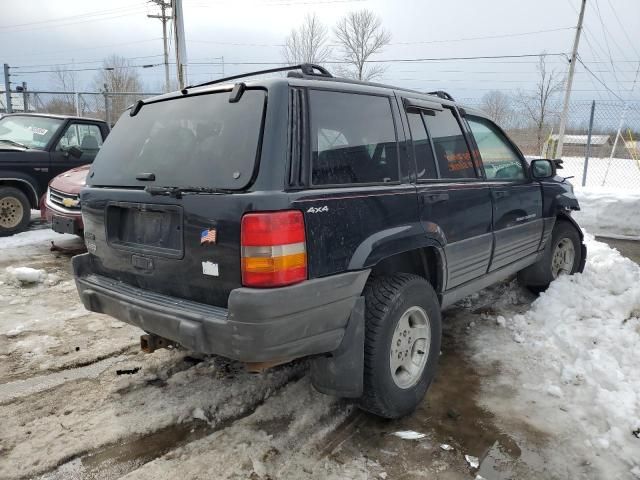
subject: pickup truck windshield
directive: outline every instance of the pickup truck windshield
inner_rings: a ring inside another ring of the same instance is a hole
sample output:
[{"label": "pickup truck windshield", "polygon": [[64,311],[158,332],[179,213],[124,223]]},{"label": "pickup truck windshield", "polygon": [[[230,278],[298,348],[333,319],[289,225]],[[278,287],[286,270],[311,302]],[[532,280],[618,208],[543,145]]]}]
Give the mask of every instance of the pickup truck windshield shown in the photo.
[{"label": "pickup truck windshield", "polygon": [[131,118],[128,110],[121,116],[96,158],[88,182],[94,186],[144,186],[153,185],[165,187],[201,187],[227,189],[243,189],[251,179],[257,158],[266,94],[265,90],[247,90],[237,103],[229,103],[229,92],[222,92],[177,98],[143,105],[137,114]]},{"label": "pickup truck windshield", "polygon": [[31,149],[44,149],[53,136],[64,122],[64,120],[45,117],[12,115],[0,119],[0,148],[9,144],[16,146],[21,146]]}]

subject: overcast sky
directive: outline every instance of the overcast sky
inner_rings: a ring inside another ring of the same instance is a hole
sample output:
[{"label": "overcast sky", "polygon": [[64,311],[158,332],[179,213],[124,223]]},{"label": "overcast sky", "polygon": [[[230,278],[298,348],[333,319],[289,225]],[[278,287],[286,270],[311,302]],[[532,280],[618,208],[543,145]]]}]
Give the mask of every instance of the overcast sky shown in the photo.
[{"label": "overcast sky", "polygon": [[[531,89],[536,81],[535,58],[405,62],[397,62],[403,59],[538,54],[544,51],[550,54],[571,52],[580,0],[446,0],[257,0],[235,1],[183,0],[190,82],[204,81],[221,76],[221,65],[195,65],[204,62],[219,62],[224,55],[224,74],[231,74],[268,67],[242,64],[248,62],[282,62],[281,46],[289,31],[301,23],[306,13],[315,12],[328,28],[349,11],[366,8],[379,15],[392,36],[391,44],[374,58],[390,61],[382,81],[396,85],[423,90],[444,89],[459,99],[477,99],[493,88],[512,94],[518,89]],[[0,63],[9,63],[13,68],[12,83],[27,82],[31,90],[52,88],[50,65],[60,64],[77,69],[95,69],[106,55],[115,54],[131,59],[133,65],[160,63],[162,59],[161,22],[145,16],[159,11],[157,7],[139,0],[112,0],[108,2],[93,0],[0,0]],[[586,30],[579,47],[580,56],[599,79],[593,78],[578,64],[574,99],[615,99],[602,83],[622,98],[640,100],[640,84],[631,91],[640,60],[640,0],[587,0]],[[138,69],[147,90],[161,90],[163,82],[163,67]],[[563,73],[567,70],[566,58],[549,56],[549,66]],[[81,88],[90,89],[95,71],[78,72]],[[340,50],[334,47],[333,57],[340,60]]]}]

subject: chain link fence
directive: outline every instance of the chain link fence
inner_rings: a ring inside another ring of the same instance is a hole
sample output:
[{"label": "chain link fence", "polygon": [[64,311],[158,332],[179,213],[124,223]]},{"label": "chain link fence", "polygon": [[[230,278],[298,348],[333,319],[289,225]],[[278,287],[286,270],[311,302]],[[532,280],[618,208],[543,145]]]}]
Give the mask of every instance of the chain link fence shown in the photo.
[{"label": "chain link fence", "polygon": [[[574,177],[573,184],[591,187],[604,187],[640,191],[640,102],[586,101],[573,101],[569,108],[562,152],[563,168],[559,173],[566,177]],[[501,125],[527,157],[557,158],[558,134],[562,104],[549,102],[543,116],[540,109],[531,110],[513,100],[511,105],[503,105],[501,109],[477,99],[466,99],[461,103],[484,111]],[[593,122],[590,121],[593,107]]]},{"label": "chain link fence", "polygon": [[[11,94],[12,112],[45,113],[67,115],[72,115],[103,120],[113,125],[119,117],[127,108],[138,100],[160,95],[160,93],[122,92],[68,92],[46,91],[26,91]],[[6,111],[3,91],[0,103],[0,111]]]}]

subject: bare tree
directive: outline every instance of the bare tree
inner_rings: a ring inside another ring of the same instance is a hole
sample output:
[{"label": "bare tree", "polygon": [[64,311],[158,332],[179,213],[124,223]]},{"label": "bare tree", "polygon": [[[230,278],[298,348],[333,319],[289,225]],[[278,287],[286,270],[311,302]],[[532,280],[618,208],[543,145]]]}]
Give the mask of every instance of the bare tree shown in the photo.
[{"label": "bare tree", "polygon": [[513,115],[513,111],[512,98],[508,95],[498,90],[492,90],[483,96],[480,103],[480,108],[494,121],[503,127],[503,128],[511,126],[511,122]]},{"label": "bare tree", "polygon": [[372,12],[367,9],[349,13],[339,21],[335,28],[335,34],[338,42],[343,49],[344,59],[347,65],[352,67],[344,73],[359,80],[371,80],[381,75],[384,71],[384,67],[378,66],[366,67],[367,60],[373,55],[380,52],[391,40],[391,34],[383,28],[381,20]]},{"label": "bare tree", "polygon": [[[78,84],[77,73],[63,66],[56,66],[51,74],[51,82],[55,89],[64,92],[76,92]],[[46,104],[46,108],[49,113],[66,114],[76,114],[75,101],[75,97],[73,93],[64,93],[66,94],[54,95]]]},{"label": "bare tree", "polygon": [[544,141],[544,133],[553,114],[553,109],[550,100],[563,89],[564,81],[562,75],[558,72],[554,70],[548,71],[546,64],[546,53],[539,56],[539,62],[537,66],[538,76],[538,82],[532,93],[519,92],[518,97],[522,111],[532,122],[536,130],[537,146],[537,152],[541,152]]},{"label": "bare tree", "polygon": [[292,65],[303,63],[307,63],[322,64],[327,60],[330,54],[330,50],[327,45],[327,29],[318,18],[315,13],[306,15],[304,22],[298,29],[293,29],[285,40],[285,44],[282,53],[286,63]]},{"label": "bare tree", "polygon": [[[98,71],[94,79],[95,89],[102,92],[105,88],[107,92],[121,93],[124,92],[141,92],[143,88],[138,72],[127,59],[116,55],[111,55],[103,60],[103,65],[102,70]],[[132,95],[109,95],[110,108],[111,114],[111,120],[115,121],[120,114],[131,104],[135,102],[138,98]]]}]

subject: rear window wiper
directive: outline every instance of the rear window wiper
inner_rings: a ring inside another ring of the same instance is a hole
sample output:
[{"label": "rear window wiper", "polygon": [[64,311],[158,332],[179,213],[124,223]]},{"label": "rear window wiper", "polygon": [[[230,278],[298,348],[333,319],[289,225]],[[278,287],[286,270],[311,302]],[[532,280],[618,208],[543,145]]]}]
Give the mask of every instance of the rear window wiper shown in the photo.
[{"label": "rear window wiper", "polygon": [[183,195],[196,194],[217,194],[232,193],[232,190],[204,187],[188,187],[166,186],[147,186],[144,190],[151,195],[160,195],[173,197],[180,199]]},{"label": "rear window wiper", "polygon": [[23,148],[28,149],[30,148],[26,145],[16,141],[8,139],[0,139],[1,142],[6,142]]}]

